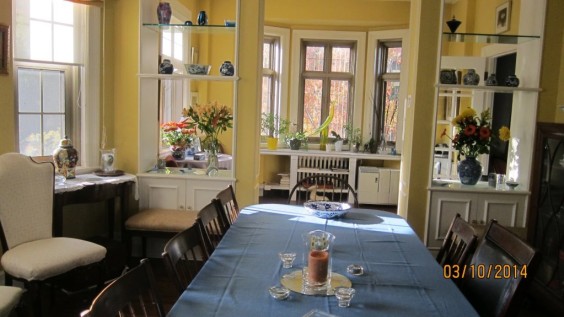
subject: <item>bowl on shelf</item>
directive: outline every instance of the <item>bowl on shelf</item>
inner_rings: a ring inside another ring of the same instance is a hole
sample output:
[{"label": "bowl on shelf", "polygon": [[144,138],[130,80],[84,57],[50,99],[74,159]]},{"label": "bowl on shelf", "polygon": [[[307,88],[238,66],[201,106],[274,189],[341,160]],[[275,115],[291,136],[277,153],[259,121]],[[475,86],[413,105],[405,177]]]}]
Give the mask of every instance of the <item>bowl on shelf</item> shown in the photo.
[{"label": "bowl on shelf", "polygon": [[511,189],[515,189],[519,184],[518,182],[512,181],[506,181],[505,185]]},{"label": "bowl on shelf", "polygon": [[304,207],[313,215],[317,217],[325,219],[336,218],[344,216],[348,211],[352,207],[347,203],[336,202],[320,201],[309,201],[304,203]]},{"label": "bowl on shelf", "polygon": [[208,75],[211,68],[211,65],[201,64],[185,64],[186,71],[191,75]]}]

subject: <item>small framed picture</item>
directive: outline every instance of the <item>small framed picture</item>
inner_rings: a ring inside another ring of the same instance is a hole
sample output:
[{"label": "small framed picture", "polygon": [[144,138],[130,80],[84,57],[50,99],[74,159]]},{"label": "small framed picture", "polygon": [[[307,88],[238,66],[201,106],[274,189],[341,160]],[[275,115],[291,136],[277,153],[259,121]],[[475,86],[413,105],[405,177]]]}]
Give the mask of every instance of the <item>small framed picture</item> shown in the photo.
[{"label": "small framed picture", "polygon": [[0,74],[8,74],[8,63],[9,43],[10,40],[9,35],[9,26],[0,24]]},{"label": "small framed picture", "polygon": [[496,30],[496,34],[505,33],[503,32],[509,31],[511,6],[510,1],[508,1],[496,7],[496,24],[495,28]]}]

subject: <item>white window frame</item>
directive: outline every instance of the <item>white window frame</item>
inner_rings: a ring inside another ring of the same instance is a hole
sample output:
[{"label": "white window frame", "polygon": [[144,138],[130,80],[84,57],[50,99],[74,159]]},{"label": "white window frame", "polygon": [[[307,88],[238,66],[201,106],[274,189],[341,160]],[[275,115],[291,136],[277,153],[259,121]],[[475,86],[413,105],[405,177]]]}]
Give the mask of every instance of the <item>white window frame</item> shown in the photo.
[{"label": "white window frame", "polygon": [[[79,164],[83,167],[88,166],[92,167],[99,166],[99,149],[105,147],[105,135],[101,138],[100,124],[102,116],[100,109],[104,110],[101,104],[101,57],[102,33],[102,9],[94,6],[86,6],[86,12],[85,23],[86,27],[80,35],[84,40],[82,41],[83,49],[82,63],[73,65],[82,67],[80,78],[75,80],[72,85],[80,84],[78,100],[72,100],[77,104],[72,106],[76,111],[70,114],[73,118],[73,127],[80,127],[80,140],[74,140],[80,145],[77,149],[80,156]],[[14,67],[17,67],[19,62],[23,64],[29,62],[36,64],[60,64],[65,65],[65,63],[53,63],[19,58],[14,57]],[[16,132],[16,144],[19,144],[19,136]],[[14,46],[18,45],[17,39],[14,39]],[[17,85],[14,93],[17,99]],[[103,134],[106,127],[102,127]],[[16,69],[13,75],[16,76]]]},{"label": "white window frame", "polygon": [[356,63],[354,71],[354,90],[352,102],[352,123],[354,127],[360,127],[362,124],[362,102],[364,86],[362,79],[365,75],[364,68],[365,70],[366,42],[366,32],[338,31],[300,30],[294,30],[292,33],[292,53],[291,74],[292,82],[290,96],[290,102],[292,106],[290,109],[290,120],[293,122],[298,122],[299,113],[298,109],[300,90],[300,56],[301,44],[303,40],[346,40],[356,42]]},{"label": "white window frame", "polygon": [[399,106],[398,109],[398,120],[396,145],[395,145],[397,153],[401,153],[404,137],[406,102],[407,98],[408,72],[409,69],[407,61],[409,60],[409,32],[406,28],[401,30],[376,31],[368,32],[368,40],[367,47],[368,55],[366,67],[365,87],[366,87],[364,98],[364,109],[363,140],[366,141],[373,137],[372,128],[373,130],[373,121],[374,111],[372,102],[376,92],[376,68],[378,43],[382,41],[397,40],[401,40],[402,44],[402,63],[400,73],[400,87],[398,99]]}]

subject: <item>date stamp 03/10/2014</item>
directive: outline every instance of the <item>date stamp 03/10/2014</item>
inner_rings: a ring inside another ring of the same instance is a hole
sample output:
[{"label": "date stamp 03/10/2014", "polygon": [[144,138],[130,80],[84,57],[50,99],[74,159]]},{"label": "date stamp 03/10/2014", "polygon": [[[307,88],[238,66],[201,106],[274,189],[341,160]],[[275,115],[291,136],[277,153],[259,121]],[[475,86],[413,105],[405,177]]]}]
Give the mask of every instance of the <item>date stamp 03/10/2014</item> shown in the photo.
[{"label": "date stamp 03/10/2014", "polygon": [[527,265],[494,264],[470,264],[472,265],[445,264],[443,267],[443,277],[446,279],[461,279],[465,278],[478,279],[508,279],[527,278]]}]

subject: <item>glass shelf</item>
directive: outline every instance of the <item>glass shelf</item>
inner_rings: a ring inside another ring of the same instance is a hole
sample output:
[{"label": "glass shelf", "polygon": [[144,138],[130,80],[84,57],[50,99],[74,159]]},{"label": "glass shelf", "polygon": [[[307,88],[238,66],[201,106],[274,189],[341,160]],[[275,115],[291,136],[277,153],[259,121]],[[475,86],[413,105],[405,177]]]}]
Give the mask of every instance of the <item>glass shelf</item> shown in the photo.
[{"label": "glass shelf", "polygon": [[473,91],[478,90],[495,92],[504,93],[512,93],[516,91],[533,92],[539,92],[543,90],[540,88],[518,87],[496,86],[469,85],[464,85],[442,84],[435,85],[442,90],[449,91]]},{"label": "glass shelf", "polygon": [[484,43],[515,44],[519,44],[530,41],[540,39],[540,36],[526,35],[510,35],[490,34],[468,33],[455,33],[443,32],[443,40],[450,42],[465,42]]},{"label": "glass shelf", "polygon": [[157,79],[162,80],[181,80],[188,79],[206,81],[236,81],[240,78],[237,76],[224,76],[202,75],[178,74],[157,74],[143,73],[138,75],[139,78]]},{"label": "glass shelf", "polygon": [[159,32],[163,30],[169,30],[174,29],[182,32],[199,33],[234,33],[236,28],[235,26],[215,25],[195,25],[173,24],[161,24],[147,23],[143,23],[143,26],[152,30]]}]

